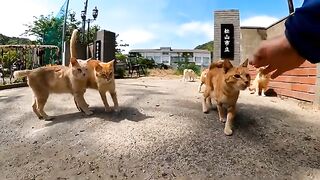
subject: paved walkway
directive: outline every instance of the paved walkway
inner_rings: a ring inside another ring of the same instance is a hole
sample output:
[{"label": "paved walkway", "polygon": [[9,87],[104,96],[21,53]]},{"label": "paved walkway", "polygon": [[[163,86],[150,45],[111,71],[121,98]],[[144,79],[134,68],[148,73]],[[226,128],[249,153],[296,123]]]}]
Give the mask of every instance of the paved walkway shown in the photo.
[{"label": "paved walkway", "polygon": [[77,111],[70,95],[53,95],[49,98],[46,108],[48,114],[56,116],[53,121],[38,120],[32,111],[31,105],[32,95],[31,91],[28,87],[0,91],[0,179],[65,179],[126,179],[156,179],[160,178],[189,177],[193,179],[203,179],[213,177],[250,177],[270,179],[320,179],[320,113],[312,110],[303,109],[293,102],[267,97],[258,97],[247,92],[242,92],[239,100],[234,135],[230,137],[223,135],[223,124],[218,121],[217,111],[213,111],[208,114],[201,113],[201,94],[197,92],[198,82],[184,82],[179,79],[141,78],[117,80],[119,103],[122,109],[120,113],[105,113],[98,92],[94,90],[88,90],[85,97],[94,110],[95,114],[88,117]]}]

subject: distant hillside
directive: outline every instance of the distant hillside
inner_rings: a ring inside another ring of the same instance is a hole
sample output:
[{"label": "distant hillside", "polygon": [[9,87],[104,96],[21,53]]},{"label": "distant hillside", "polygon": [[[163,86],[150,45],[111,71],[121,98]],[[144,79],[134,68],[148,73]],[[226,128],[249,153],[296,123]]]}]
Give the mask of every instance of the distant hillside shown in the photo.
[{"label": "distant hillside", "polygon": [[1,45],[14,44],[32,44],[32,41],[26,38],[10,37],[6,36],[2,34],[0,34],[0,43]]},{"label": "distant hillside", "polygon": [[199,45],[196,47],[194,48],[196,49],[209,50],[207,51],[213,52],[213,41],[210,41],[201,45]]}]

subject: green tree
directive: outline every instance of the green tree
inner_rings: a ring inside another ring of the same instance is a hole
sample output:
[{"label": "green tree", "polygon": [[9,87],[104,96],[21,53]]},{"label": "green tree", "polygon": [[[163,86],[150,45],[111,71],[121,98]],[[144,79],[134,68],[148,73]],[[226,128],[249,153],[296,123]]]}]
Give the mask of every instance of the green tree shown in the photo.
[{"label": "green tree", "polygon": [[[38,17],[34,17],[34,21],[30,24],[24,24],[27,28],[24,33],[26,35],[32,35],[36,37],[37,38],[37,42],[41,44],[54,45],[61,47],[61,43],[63,23],[63,17],[61,18],[56,18],[51,14],[46,16],[42,15]],[[72,18],[67,18],[66,27],[66,39],[70,39],[73,30],[79,26],[81,22],[76,20]]]},{"label": "green tree", "polygon": [[119,52],[116,52],[115,56],[117,60],[121,60],[120,61],[125,63],[125,61],[127,58],[127,56]]}]

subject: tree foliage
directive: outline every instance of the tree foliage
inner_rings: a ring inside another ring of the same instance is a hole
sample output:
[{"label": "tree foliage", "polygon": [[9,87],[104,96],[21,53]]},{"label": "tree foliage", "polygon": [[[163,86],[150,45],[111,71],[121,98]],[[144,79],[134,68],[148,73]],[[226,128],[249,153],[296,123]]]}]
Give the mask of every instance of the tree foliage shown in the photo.
[{"label": "tree foliage", "polygon": [[207,50],[211,52],[213,52],[214,48],[214,42],[212,41],[210,41],[201,45],[196,46],[195,49],[198,49]]},{"label": "tree foliage", "polygon": [[33,44],[36,43],[26,38],[13,37],[9,37],[2,34],[0,34],[0,44],[16,45],[17,44]]},{"label": "tree foliage", "polygon": [[[51,45],[55,45],[61,47],[61,43],[63,27],[64,20],[62,16],[62,18],[56,18],[51,14],[46,16],[42,15],[38,17],[34,17],[34,18],[33,22],[29,24],[24,24],[27,28],[24,34],[27,35],[32,35],[36,37],[38,42],[38,43],[42,44]],[[71,35],[74,29],[80,29],[81,27],[81,21],[75,19],[70,16],[68,16],[66,23],[66,28],[65,41],[68,41],[71,37]],[[89,36],[87,34],[87,29],[84,34],[85,38],[85,42],[82,42],[86,44],[89,42],[93,42],[95,38],[96,32],[100,30],[100,27],[97,25],[93,25],[92,27],[91,25],[89,32]],[[80,38],[82,39],[83,34],[80,34]],[[90,38],[88,40],[87,37],[89,37]]]}]

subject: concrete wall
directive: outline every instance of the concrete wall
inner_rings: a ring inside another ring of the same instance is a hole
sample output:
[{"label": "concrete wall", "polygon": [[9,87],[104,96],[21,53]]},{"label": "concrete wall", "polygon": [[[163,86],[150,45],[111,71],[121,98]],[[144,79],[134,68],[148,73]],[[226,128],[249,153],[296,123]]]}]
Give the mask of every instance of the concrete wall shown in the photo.
[{"label": "concrete wall", "polygon": [[242,60],[246,59],[252,54],[256,47],[260,44],[262,40],[266,39],[266,31],[265,29],[249,28],[241,28],[240,45],[241,43],[240,50],[241,55],[240,56]]},{"label": "concrete wall", "polygon": [[234,26],[234,51],[235,55],[234,56],[234,60],[231,62],[235,65],[239,65],[240,63],[240,26],[239,11],[237,10],[223,10],[219,11],[214,11],[214,54],[213,59],[220,59],[221,57],[221,24],[233,24]]},{"label": "concrete wall", "polygon": [[281,20],[267,28],[267,39],[274,38],[276,36],[278,36],[284,34],[285,29],[285,25],[284,25],[286,18],[285,18]]}]

